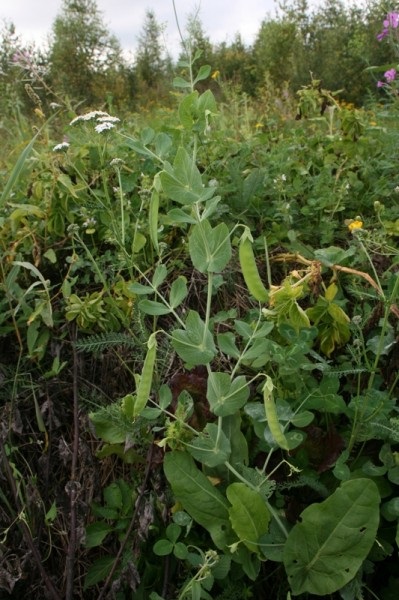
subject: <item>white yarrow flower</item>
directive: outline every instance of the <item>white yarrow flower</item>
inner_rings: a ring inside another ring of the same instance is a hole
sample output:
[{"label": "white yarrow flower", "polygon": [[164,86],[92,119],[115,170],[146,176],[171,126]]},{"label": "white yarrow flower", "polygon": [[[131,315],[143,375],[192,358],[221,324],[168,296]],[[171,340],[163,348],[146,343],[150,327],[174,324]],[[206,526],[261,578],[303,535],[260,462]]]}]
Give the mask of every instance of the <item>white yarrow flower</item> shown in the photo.
[{"label": "white yarrow flower", "polygon": [[120,122],[120,120],[118,117],[114,117],[109,115],[107,116],[103,116],[96,118],[96,121],[99,123],[105,122],[114,123]]},{"label": "white yarrow flower", "polygon": [[74,118],[70,123],[70,125],[73,125],[78,122],[83,121],[88,121],[93,119],[97,119],[99,117],[110,117],[110,115],[103,111],[94,110],[96,111],[91,111],[83,115],[80,115]]},{"label": "white yarrow flower", "polygon": [[62,142],[53,147],[53,150],[54,152],[66,150],[70,145],[68,142]]},{"label": "white yarrow flower", "polygon": [[108,121],[105,121],[95,126],[95,130],[97,133],[101,133],[104,131],[109,130],[115,127],[116,126],[112,123]]}]

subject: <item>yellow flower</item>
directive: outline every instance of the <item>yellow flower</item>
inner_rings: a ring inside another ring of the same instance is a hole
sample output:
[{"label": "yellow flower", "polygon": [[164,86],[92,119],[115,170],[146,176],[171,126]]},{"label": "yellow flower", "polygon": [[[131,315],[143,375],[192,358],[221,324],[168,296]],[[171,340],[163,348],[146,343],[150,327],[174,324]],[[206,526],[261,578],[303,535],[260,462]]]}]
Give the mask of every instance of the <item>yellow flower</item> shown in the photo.
[{"label": "yellow flower", "polygon": [[363,222],[359,220],[352,220],[348,225],[348,229],[351,231],[358,229],[361,229],[363,226]]},{"label": "yellow flower", "polygon": [[216,70],[212,73],[211,78],[215,80],[219,78],[220,74],[220,71],[218,70]]}]

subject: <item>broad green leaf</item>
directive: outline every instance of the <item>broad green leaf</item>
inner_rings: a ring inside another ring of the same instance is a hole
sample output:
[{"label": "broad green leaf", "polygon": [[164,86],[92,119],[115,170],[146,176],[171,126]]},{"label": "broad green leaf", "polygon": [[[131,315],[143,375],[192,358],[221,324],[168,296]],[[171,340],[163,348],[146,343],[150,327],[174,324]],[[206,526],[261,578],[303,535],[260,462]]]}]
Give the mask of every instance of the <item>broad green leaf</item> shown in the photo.
[{"label": "broad green leaf", "polygon": [[110,572],[112,567],[115,560],[115,556],[106,556],[98,559],[90,566],[85,577],[84,582],[83,589],[84,591],[102,581],[107,577]]},{"label": "broad green leaf", "polygon": [[57,260],[57,256],[53,248],[50,248],[42,255],[53,264],[56,264]]},{"label": "broad green leaf", "polygon": [[222,431],[230,442],[231,450],[229,461],[231,465],[243,465],[248,463],[248,444],[245,436],[242,430],[242,420],[240,414],[236,412],[236,414],[222,418]]},{"label": "broad green leaf", "polygon": [[94,412],[89,414],[89,417],[94,426],[97,437],[110,444],[116,444],[124,442],[126,437],[126,431],[116,422],[112,420],[106,415],[102,414],[99,412]]},{"label": "broad green leaf", "polygon": [[326,248],[314,251],[315,258],[320,261],[323,265],[327,267],[331,267],[335,264],[342,264],[345,260],[347,258],[353,255],[356,251],[354,246],[352,246],[345,250],[345,249],[339,247],[331,246]]},{"label": "broad green leaf", "polygon": [[158,157],[162,158],[167,155],[168,152],[172,145],[172,140],[170,136],[163,132],[161,132],[156,135],[155,142],[155,152]]},{"label": "broad green leaf", "polygon": [[166,531],[166,535],[167,537],[173,544],[176,543],[180,535],[182,530],[180,526],[176,523],[170,523],[167,528]]},{"label": "broad green leaf", "polygon": [[195,268],[202,273],[211,272],[221,272],[225,267],[229,261],[232,253],[228,227],[225,223],[221,223],[213,228],[207,220],[205,220],[194,226],[189,237],[189,247],[190,257]]},{"label": "broad green leaf", "polygon": [[120,135],[125,138],[127,146],[132,149],[137,153],[144,156],[154,158],[154,154],[148,149],[145,146],[143,142],[129,137],[121,133],[118,135]]},{"label": "broad green leaf", "polygon": [[168,314],[172,311],[170,308],[159,302],[145,299],[138,303],[138,307],[140,311],[146,314],[157,316],[162,315]]},{"label": "broad green leaf", "polygon": [[199,96],[198,103],[198,108],[203,114],[205,117],[205,114],[210,115],[215,115],[217,112],[217,104],[214,96],[211,90],[208,89],[203,93]]},{"label": "broad green leaf", "polygon": [[208,377],[207,390],[207,396],[212,412],[218,416],[224,417],[233,414],[238,410],[244,406],[250,395],[250,391],[245,376],[239,376],[232,381],[228,373],[220,372],[211,372]]},{"label": "broad green leaf", "polygon": [[136,401],[136,395],[129,393],[124,396],[121,400],[121,409],[125,416],[130,419],[133,419],[134,413],[134,408]]},{"label": "broad green leaf", "polygon": [[152,143],[155,137],[155,131],[150,127],[146,127],[144,128],[143,128],[140,134],[141,140],[144,145],[148,145],[148,144]]},{"label": "broad green leaf", "polygon": [[140,232],[135,232],[132,248],[133,253],[139,253],[144,247],[147,241],[147,238]]},{"label": "broad green leaf", "polygon": [[310,328],[310,323],[309,318],[304,310],[300,307],[298,303],[294,302],[290,307],[288,313],[288,318],[289,322],[297,331],[303,328]]},{"label": "broad green leaf", "polygon": [[122,495],[122,491],[118,484],[115,482],[105,488],[103,492],[104,498],[105,503],[111,508],[122,509],[123,503]]},{"label": "broad green leaf", "polygon": [[186,560],[188,556],[189,552],[188,548],[185,544],[181,542],[177,542],[174,547],[173,552],[176,557],[180,560]]},{"label": "broad green leaf", "polygon": [[174,309],[180,305],[186,297],[188,293],[187,284],[187,279],[183,276],[179,276],[172,284],[170,289],[169,302],[170,306]]},{"label": "broad green leaf", "polygon": [[54,500],[50,508],[46,513],[44,519],[45,517],[45,521],[46,525],[51,525],[55,519],[57,515],[57,506],[55,501]]},{"label": "broad green leaf", "polygon": [[139,282],[134,282],[129,284],[128,283],[127,288],[128,292],[138,295],[145,295],[154,293],[154,291],[152,287],[138,283]]},{"label": "broad green leaf", "polygon": [[381,513],[384,518],[388,521],[396,521],[399,517],[399,496],[391,499],[387,502],[382,505],[381,509]]},{"label": "broad green leaf", "polygon": [[168,274],[166,266],[162,264],[161,264],[156,267],[156,268],[153,274],[152,280],[152,284],[154,288],[158,288],[165,280]]},{"label": "broad green leaf", "polygon": [[199,70],[197,76],[195,77],[194,84],[209,77],[211,70],[211,66],[209,65],[202,65]]},{"label": "broad green leaf", "polygon": [[345,325],[350,322],[350,318],[346,314],[341,307],[334,303],[329,304],[329,305],[327,310],[331,317],[337,322],[343,325]]},{"label": "broad green leaf", "polygon": [[236,338],[233,332],[225,332],[217,335],[217,341],[220,351],[229,356],[236,358],[240,357],[240,352],[237,347],[235,342]]},{"label": "broad green leaf", "polygon": [[250,551],[259,553],[259,541],[260,537],[267,533],[270,519],[270,514],[266,505],[260,494],[243,483],[238,482],[229,485],[226,491],[227,498],[231,504],[229,511],[230,521],[234,530],[238,537]]},{"label": "broad green leaf", "polygon": [[201,220],[205,220],[212,216],[216,211],[218,207],[219,203],[221,199],[221,196],[215,196],[206,202],[206,205],[201,215]]},{"label": "broad green leaf", "polygon": [[71,179],[67,174],[61,173],[60,173],[57,178],[57,182],[64,186],[68,191],[74,198],[78,198],[78,196],[76,192],[76,186],[72,183]]},{"label": "broad green leaf", "polygon": [[311,505],[301,513],[301,522],[296,524],[289,534],[284,550],[283,560],[293,595],[298,595],[306,592],[322,596],[332,594],[340,589],[354,577],[366,558],[374,542],[379,522],[379,510],[380,496],[376,485],[372,480],[362,478],[345,481],[331,496],[321,503]]},{"label": "broad green leaf", "polygon": [[95,522],[86,526],[86,532],[85,547],[90,548],[95,547],[101,545],[106,536],[112,531],[112,527],[108,523],[102,522]]},{"label": "broad green leaf", "polygon": [[191,88],[191,83],[185,80],[181,77],[175,77],[173,80],[173,86],[179,88],[188,89],[186,88]]},{"label": "broad green leaf", "polygon": [[185,452],[177,451],[167,452],[164,461],[164,472],[175,497],[182,505],[184,509],[196,522],[207,530],[211,536],[213,541],[218,548],[223,549],[231,542],[231,528],[229,520],[228,504],[226,498],[213,486],[209,480],[196,466],[192,457]]},{"label": "broad green leaf", "polygon": [[186,320],[186,330],[178,329],[172,332],[172,345],[180,357],[188,364],[194,366],[207,364],[213,359],[216,354],[216,349],[211,332],[207,329],[204,322],[196,311],[190,310]]},{"label": "broad green leaf", "polygon": [[192,204],[200,200],[204,192],[204,187],[201,175],[193,160],[184,148],[180,147],[177,152],[173,166],[173,169],[166,169],[160,173],[160,178],[163,190],[168,197],[182,204]]},{"label": "broad green leaf", "polygon": [[286,540],[286,536],[285,535],[277,524],[275,520],[272,520],[270,524],[269,532],[260,538],[260,549],[262,554],[269,560],[277,562],[283,562],[283,552]]},{"label": "broad green leaf", "polygon": [[154,544],[153,549],[154,554],[158,556],[165,556],[171,554],[173,550],[174,545],[170,540],[164,539],[160,539]]},{"label": "broad green leaf", "polygon": [[209,467],[215,467],[224,463],[229,460],[231,449],[230,442],[224,433],[220,430],[216,424],[212,423],[208,423],[204,429],[194,440],[188,447],[189,452],[196,460]]},{"label": "broad green leaf", "polygon": [[194,123],[198,97],[199,93],[195,91],[187,95],[186,95],[180,103],[178,111],[179,117],[181,123],[185,129],[191,129]]},{"label": "broad green leaf", "polygon": [[172,224],[179,223],[197,224],[198,220],[193,217],[182,209],[178,208],[175,208],[170,210],[167,214],[168,218]]},{"label": "broad green leaf", "polygon": [[310,424],[313,420],[314,418],[314,414],[309,411],[301,411],[300,413],[296,413],[290,418],[290,422],[296,427],[305,427]]}]

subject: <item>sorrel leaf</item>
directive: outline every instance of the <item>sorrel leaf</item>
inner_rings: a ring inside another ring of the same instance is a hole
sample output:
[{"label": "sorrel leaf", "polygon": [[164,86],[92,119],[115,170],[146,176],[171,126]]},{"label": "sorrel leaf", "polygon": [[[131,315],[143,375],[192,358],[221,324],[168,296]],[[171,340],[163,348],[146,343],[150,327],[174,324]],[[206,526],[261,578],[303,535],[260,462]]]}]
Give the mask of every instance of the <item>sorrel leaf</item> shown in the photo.
[{"label": "sorrel leaf", "polygon": [[301,521],[295,525],[288,536],[283,555],[283,560],[293,595],[298,595],[306,592],[322,596],[334,593],[348,583],[356,574],[369,552],[375,539],[379,521],[379,510],[380,496],[376,485],[372,480],[362,478],[346,481],[329,497],[323,502],[309,506],[301,513]]}]

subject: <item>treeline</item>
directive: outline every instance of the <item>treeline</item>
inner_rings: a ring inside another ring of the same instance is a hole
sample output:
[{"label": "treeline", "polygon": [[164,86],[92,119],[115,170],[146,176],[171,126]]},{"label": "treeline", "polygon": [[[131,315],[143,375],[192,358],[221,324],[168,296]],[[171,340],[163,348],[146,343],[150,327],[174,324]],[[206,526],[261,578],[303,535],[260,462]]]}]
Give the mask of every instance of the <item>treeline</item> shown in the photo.
[{"label": "treeline", "polygon": [[[376,40],[385,14],[394,8],[383,0],[369,0],[367,4],[351,3],[341,0],[325,0],[318,8],[310,10],[307,0],[282,0],[275,15],[264,17],[252,46],[246,45],[238,32],[232,42],[214,44],[204,30],[200,20],[193,17],[187,20],[185,35],[191,46],[181,50],[201,53],[200,62],[212,66],[213,86],[221,95],[226,88],[258,98],[271,93],[275,96],[294,93],[313,79],[321,80],[323,88],[341,91],[340,98],[361,106],[370,97],[375,98],[379,92],[374,85],[379,76],[369,67],[394,63],[392,45]],[[4,23],[0,41],[0,103],[3,114],[35,108],[40,111],[45,106],[59,100],[71,107],[100,107],[135,110],[142,106],[170,102],[171,83],[180,65],[168,53],[163,41],[163,28],[153,11],[148,9],[137,44],[134,61],[127,60],[117,39],[105,26],[95,0],[63,0],[62,9],[53,24],[47,49],[40,48],[24,43],[11,23]]]}]

